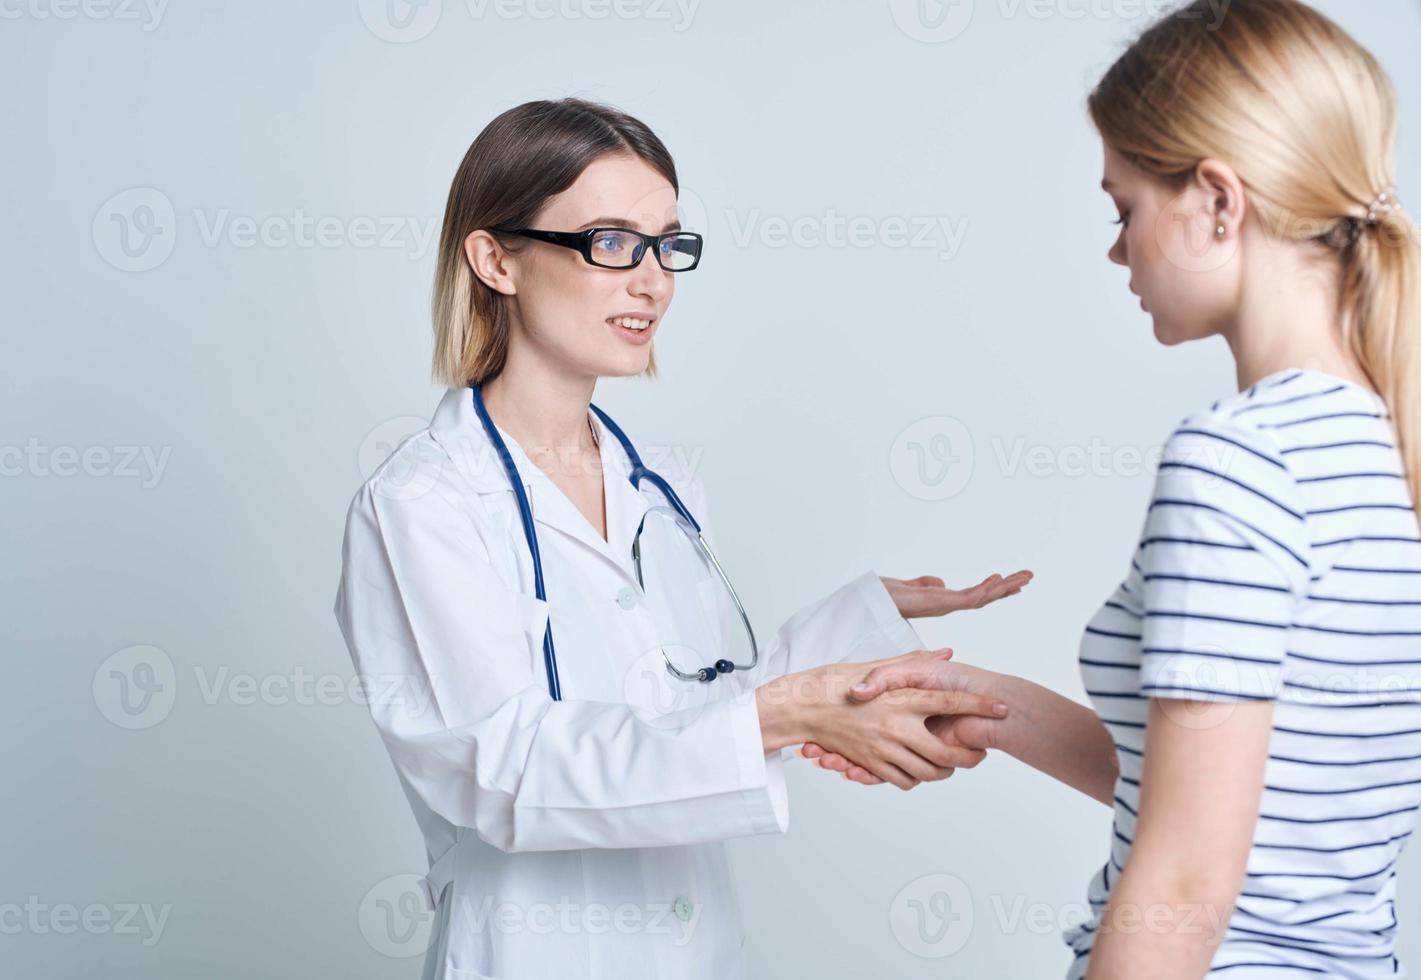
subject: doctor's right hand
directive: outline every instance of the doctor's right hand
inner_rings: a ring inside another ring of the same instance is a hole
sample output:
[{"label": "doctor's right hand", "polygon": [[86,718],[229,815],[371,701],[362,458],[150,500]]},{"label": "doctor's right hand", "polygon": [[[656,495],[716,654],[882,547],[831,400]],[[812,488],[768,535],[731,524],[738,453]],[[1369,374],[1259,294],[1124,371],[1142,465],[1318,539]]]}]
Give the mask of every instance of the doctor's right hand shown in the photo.
[{"label": "doctor's right hand", "polygon": [[871,699],[853,698],[852,686],[874,670],[917,674],[952,656],[950,651],[923,651],[869,664],[832,664],[774,679],[755,691],[766,752],[809,742],[856,762],[875,777],[907,790],[922,782],[948,778],[956,768],[972,768],[986,756],[983,750],[947,742],[930,730],[927,720],[947,715],[1000,719],[1007,715],[1007,705],[996,698],[965,690],[904,688],[883,692]]},{"label": "doctor's right hand", "polygon": [[[867,675],[849,688],[850,700],[866,702],[906,688],[971,693],[988,699],[1001,698],[1002,675],[959,662],[946,662],[947,658],[897,659],[873,665]],[[978,713],[967,712],[927,719],[927,729],[946,744],[982,751],[999,747],[1003,736],[1003,717],[988,717]],[[886,780],[849,755],[810,741],[799,752],[822,768],[840,773],[850,780],[868,785],[880,784]]]}]

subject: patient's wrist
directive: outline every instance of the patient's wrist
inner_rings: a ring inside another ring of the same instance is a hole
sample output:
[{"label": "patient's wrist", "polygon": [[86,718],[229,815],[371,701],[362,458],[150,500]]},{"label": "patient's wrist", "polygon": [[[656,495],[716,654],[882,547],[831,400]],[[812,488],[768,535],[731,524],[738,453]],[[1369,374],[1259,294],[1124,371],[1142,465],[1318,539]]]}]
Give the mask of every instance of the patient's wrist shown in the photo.
[{"label": "patient's wrist", "polygon": [[992,696],[1005,702],[1008,706],[1008,714],[1006,718],[996,721],[996,749],[1018,758],[1032,730],[1032,705],[1030,695],[1031,684],[1016,676],[990,671],[983,671],[987,692]]}]

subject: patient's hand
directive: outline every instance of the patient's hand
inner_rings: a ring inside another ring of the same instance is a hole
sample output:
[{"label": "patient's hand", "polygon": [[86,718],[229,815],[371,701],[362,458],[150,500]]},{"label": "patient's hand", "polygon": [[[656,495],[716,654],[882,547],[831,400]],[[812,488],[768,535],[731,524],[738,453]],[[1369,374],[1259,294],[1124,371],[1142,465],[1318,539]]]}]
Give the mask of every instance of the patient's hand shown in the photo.
[{"label": "patient's hand", "polygon": [[[851,689],[849,697],[861,701],[871,701],[888,691],[909,688],[959,691],[997,699],[998,695],[994,681],[998,674],[965,664],[938,659],[880,666],[871,671],[861,685]],[[960,748],[985,751],[996,747],[1002,719],[971,715],[936,715],[926,720],[926,728],[948,745]],[[874,785],[884,782],[846,756],[827,750],[817,743],[810,742],[801,747],[800,755],[815,761],[821,768],[842,773],[848,779],[867,785]]]}]

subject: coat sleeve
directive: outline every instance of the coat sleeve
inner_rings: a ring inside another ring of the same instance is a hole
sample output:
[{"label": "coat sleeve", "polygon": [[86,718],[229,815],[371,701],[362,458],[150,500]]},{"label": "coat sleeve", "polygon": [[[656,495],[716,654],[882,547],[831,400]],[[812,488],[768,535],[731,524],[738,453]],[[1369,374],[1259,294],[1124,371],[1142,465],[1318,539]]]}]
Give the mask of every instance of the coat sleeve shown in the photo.
[{"label": "coat sleeve", "polygon": [[552,700],[546,690],[541,656],[547,604],[509,590],[490,564],[485,546],[459,500],[432,491],[407,499],[366,484],[348,512],[335,612],[365,691],[372,716],[398,772],[435,813],[505,851],[685,845],[786,829],[789,816],[778,755],[764,752],[753,689],[655,719],[621,703]]}]

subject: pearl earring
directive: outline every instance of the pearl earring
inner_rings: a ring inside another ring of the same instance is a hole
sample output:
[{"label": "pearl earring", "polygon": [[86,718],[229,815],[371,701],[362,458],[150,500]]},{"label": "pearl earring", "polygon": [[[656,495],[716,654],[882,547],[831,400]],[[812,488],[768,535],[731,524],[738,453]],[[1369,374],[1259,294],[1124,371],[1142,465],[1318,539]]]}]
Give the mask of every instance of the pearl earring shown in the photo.
[{"label": "pearl earring", "polygon": [[1223,238],[1226,234],[1226,227],[1222,224],[1217,227],[1216,232],[1217,236]]}]

